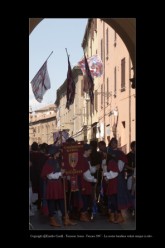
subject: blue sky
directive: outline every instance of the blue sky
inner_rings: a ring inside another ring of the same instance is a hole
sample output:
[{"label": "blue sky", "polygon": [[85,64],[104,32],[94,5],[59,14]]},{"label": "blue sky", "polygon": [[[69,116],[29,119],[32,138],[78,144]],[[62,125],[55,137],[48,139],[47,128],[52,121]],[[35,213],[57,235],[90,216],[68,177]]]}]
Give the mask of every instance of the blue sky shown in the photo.
[{"label": "blue sky", "polygon": [[[81,46],[85,31],[86,26],[88,19],[78,19],[74,18],[64,19],[51,18],[49,19],[43,19],[36,27],[32,32],[29,37],[29,106],[31,106],[33,111],[49,104],[53,104],[56,99],[56,90],[62,85],[66,78],[67,74],[68,65],[66,52],[65,48],[67,48],[70,59],[72,69],[83,56],[83,50]],[[47,58],[51,52],[52,50],[53,53],[48,60],[47,67],[48,65],[48,71],[51,83],[51,88],[44,95],[42,103],[36,101],[32,91],[30,82],[36,74]]]}]

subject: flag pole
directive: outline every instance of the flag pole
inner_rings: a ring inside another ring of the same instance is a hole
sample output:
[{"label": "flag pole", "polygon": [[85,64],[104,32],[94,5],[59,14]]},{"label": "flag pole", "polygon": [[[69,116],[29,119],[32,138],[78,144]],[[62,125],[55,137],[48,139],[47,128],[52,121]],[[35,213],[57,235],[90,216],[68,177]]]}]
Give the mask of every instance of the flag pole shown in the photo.
[{"label": "flag pole", "polygon": [[[52,55],[53,51],[50,54],[47,59],[45,60],[45,62],[42,64],[41,68],[39,69],[39,72],[43,65],[45,64],[49,58]],[[32,82],[34,78],[32,79]],[[34,77],[35,77],[35,76]]]},{"label": "flag pole", "polygon": [[67,208],[66,195],[66,187],[65,182],[66,184],[65,180],[66,178],[67,177],[63,176],[63,183],[64,197],[64,207],[65,219],[67,216]]},{"label": "flag pole", "polygon": [[67,48],[65,48],[67,56],[69,57],[67,50]]},{"label": "flag pole", "polygon": [[47,61],[50,57],[52,55],[53,51],[52,51],[48,57],[43,64],[40,69],[42,68],[42,67]]},{"label": "flag pole", "polygon": [[52,55],[53,51],[52,51],[48,57],[45,62],[48,60],[51,55]]}]

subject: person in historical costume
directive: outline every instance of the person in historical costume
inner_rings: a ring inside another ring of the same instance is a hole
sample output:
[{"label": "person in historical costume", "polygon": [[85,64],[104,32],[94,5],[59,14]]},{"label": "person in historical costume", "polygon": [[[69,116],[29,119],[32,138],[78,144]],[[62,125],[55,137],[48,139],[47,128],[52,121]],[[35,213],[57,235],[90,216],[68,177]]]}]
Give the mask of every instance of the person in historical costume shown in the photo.
[{"label": "person in historical costume", "polygon": [[98,144],[99,150],[99,152],[102,158],[101,165],[102,176],[101,178],[100,193],[98,199],[98,204],[100,212],[101,212],[105,215],[107,215],[108,198],[106,193],[107,189],[107,182],[105,180],[104,175],[103,177],[104,172],[107,172],[107,150],[106,143],[104,141],[100,141]]},{"label": "person in historical costume", "polygon": [[37,194],[38,196],[38,200],[35,202],[33,203],[37,205],[38,209],[41,209],[42,196],[41,181],[40,175],[43,167],[45,163],[48,158],[48,156],[44,153],[40,151],[39,152],[39,148],[38,143],[34,142],[33,143],[31,146],[30,157],[31,166],[30,169],[30,178],[32,186],[32,192]]},{"label": "person in historical costume", "polygon": [[65,208],[64,197],[65,191],[63,181],[66,178],[62,178],[64,172],[61,168],[61,162],[59,158],[60,154],[60,151],[58,147],[54,146],[53,146],[51,147],[50,148],[49,153],[51,156],[47,161],[44,166],[42,170],[41,175],[42,179],[46,181],[46,196],[48,207],[50,221],[50,225],[55,227],[59,227],[61,226],[57,221],[54,216],[55,211],[58,209],[61,211],[64,225],[73,225],[76,223],[71,222],[69,218],[67,213],[65,213]]},{"label": "person in historical costume", "polygon": [[116,147],[118,143],[116,138],[112,138],[109,145],[108,150],[107,168],[107,172],[104,172],[105,179],[107,182],[108,207],[109,209],[109,221],[115,223],[120,223],[124,222],[124,219],[121,212],[122,209],[128,209],[132,204],[132,199],[130,194],[127,188],[124,171],[124,167],[127,162],[127,158],[125,154],[120,150]]},{"label": "person in historical costume", "polygon": [[136,146],[136,142],[134,141],[132,141],[130,145],[131,150],[127,155],[127,163],[125,167],[125,171],[127,175],[127,186],[130,191],[131,191],[132,187],[132,180],[134,172],[135,166],[135,158]]},{"label": "person in historical costume", "polygon": [[136,164],[135,160],[136,146],[136,141],[132,141],[130,145],[131,150],[127,155],[127,163],[125,167],[125,171],[127,178],[127,187],[131,194],[134,202],[133,206],[130,208],[129,209],[130,213],[134,216],[135,212],[135,192],[136,186],[135,188],[136,182],[135,184],[136,178]]},{"label": "person in historical costume", "polygon": [[97,145],[98,145],[96,140],[92,140],[91,139],[90,144],[92,148],[92,151],[90,155],[90,163],[92,167],[96,167],[99,169],[93,174],[92,174],[97,180],[97,184],[95,183],[94,182],[92,186],[93,194],[92,192],[93,198],[93,214],[96,214],[98,210],[98,206],[97,204],[100,193],[101,188],[102,172],[101,163],[102,165],[102,157],[99,151],[97,151]]},{"label": "person in historical costume", "polygon": [[91,206],[92,198],[92,183],[97,183],[97,179],[93,176],[92,176],[96,171],[98,169],[97,166],[91,166],[90,164],[89,157],[92,151],[92,147],[88,144],[85,144],[84,147],[84,152],[82,160],[82,166],[81,185],[81,191],[83,203],[83,207],[80,214],[80,221],[84,221],[86,222],[90,221],[90,216],[89,218],[88,210]]},{"label": "person in historical costume", "polygon": [[79,220],[80,218],[80,212],[82,208],[83,204],[82,196],[81,191],[82,170],[82,160],[84,149],[83,151],[83,146],[84,142],[82,141],[76,141],[72,138],[70,136],[63,145],[63,154],[62,152],[63,161],[62,165],[65,170],[65,174],[67,178],[67,192],[66,196],[67,202],[67,207],[70,218],[73,219]]},{"label": "person in historical costume", "polygon": [[[30,176],[29,177],[29,216],[33,216],[34,214],[34,212],[32,210],[32,190]],[[29,162],[29,169],[31,165],[30,159]]]}]

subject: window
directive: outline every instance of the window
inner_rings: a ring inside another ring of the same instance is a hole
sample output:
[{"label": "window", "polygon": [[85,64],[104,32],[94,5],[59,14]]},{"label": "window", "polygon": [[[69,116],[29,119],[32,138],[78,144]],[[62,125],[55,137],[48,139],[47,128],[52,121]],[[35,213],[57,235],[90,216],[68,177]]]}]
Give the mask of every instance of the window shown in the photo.
[{"label": "window", "polygon": [[101,86],[101,108],[103,108],[103,83]]},{"label": "window", "polygon": [[125,91],[125,59],[124,57],[121,61],[121,92]]},{"label": "window", "polygon": [[109,103],[109,79],[107,77],[107,106]]},{"label": "window", "polygon": [[97,96],[97,90],[95,90],[95,99],[94,97],[95,105],[95,111],[98,111],[98,107]]},{"label": "window", "polygon": [[81,82],[81,96],[84,96],[84,89],[83,91],[84,87],[84,79],[82,79]]},{"label": "window", "polygon": [[91,29],[90,27],[91,37],[91,43],[93,38],[94,40],[94,18],[91,23]]},{"label": "window", "polygon": [[94,18],[94,31],[97,32],[97,18]]},{"label": "window", "polygon": [[117,78],[116,75],[117,77],[116,72],[116,67],[115,65],[114,72],[114,97],[118,96],[117,95]]},{"label": "window", "polygon": [[126,126],[126,122],[124,121],[122,121],[123,128],[127,127]]},{"label": "window", "polygon": [[109,46],[109,42],[108,38],[109,40],[108,33],[108,27],[106,30],[106,58],[108,61],[109,48],[108,50]]},{"label": "window", "polygon": [[103,62],[103,39],[101,39],[101,59]]},{"label": "window", "polygon": [[94,105],[92,104],[90,104],[90,115],[91,117],[93,112],[94,114]]},{"label": "window", "polygon": [[115,48],[117,44],[116,40],[117,42],[117,34],[114,30],[114,46]]}]

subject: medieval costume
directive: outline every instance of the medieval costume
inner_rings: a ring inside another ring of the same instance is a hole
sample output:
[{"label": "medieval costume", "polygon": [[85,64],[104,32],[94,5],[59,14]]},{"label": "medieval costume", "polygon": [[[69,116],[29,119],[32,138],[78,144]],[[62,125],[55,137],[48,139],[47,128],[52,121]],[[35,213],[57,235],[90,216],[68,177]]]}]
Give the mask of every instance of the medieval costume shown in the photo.
[{"label": "medieval costume", "polygon": [[[112,140],[112,148],[111,145],[108,149],[108,155],[107,172],[104,172],[105,180],[107,180],[108,185],[107,188],[107,192],[109,204],[109,221],[115,223],[120,223],[124,221],[124,219],[121,213],[121,209],[126,209],[132,205],[132,199],[127,188],[125,179],[124,174],[124,166],[127,162],[127,158],[126,156],[121,150],[117,149],[117,141],[114,137]],[[115,145],[113,148],[113,143],[115,143]]]},{"label": "medieval costume", "polygon": [[64,196],[65,190],[63,184],[62,174],[61,167],[61,162],[58,158],[60,154],[60,152],[58,148],[54,146],[49,153],[54,156],[49,159],[48,159],[43,168],[41,174],[42,179],[45,180],[46,184],[46,197],[48,205],[49,214],[50,220],[50,225],[57,227],[61,226],[56,220],[54,217],[54,212],[59,209],[61,212],[64,219],[64,225],[70,225],[74,224],[69,219],[66,213],[65,214],[64,201]]}]

